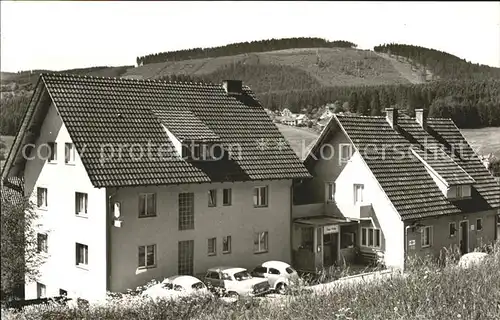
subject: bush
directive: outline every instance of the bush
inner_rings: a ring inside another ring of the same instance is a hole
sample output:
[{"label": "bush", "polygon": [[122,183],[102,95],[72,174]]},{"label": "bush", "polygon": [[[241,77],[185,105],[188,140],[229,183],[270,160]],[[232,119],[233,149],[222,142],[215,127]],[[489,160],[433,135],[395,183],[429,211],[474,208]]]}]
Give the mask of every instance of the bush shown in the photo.
[{"label": "bush", "polygon": [[166,300],[157,302],[130,295],[112,299],[105,305],[91,305],[87,310],[52,304],[45,306],[35,306],[26,308],[23,312],[11,312],[3,314],[1,318],[12,319],[245,319],[375,319],[500,319],[500,313],[500,246],[500,241],[493,247],[486,247],[482,250],[491,251],[490,256],[481,263],[465,270],[458,267],[453,252],[445,252],[441,260],[446,264],[430,259],[414,259],[405,276],[395,275],[385,278],[377,278],[371,282],[357,282],[345,284],[323,292],[308,290],[294,290],[293,294],[272,298],[241,299],[235,303],[228,303],[221,299],[204,297],[188,298],[175,302]]}]

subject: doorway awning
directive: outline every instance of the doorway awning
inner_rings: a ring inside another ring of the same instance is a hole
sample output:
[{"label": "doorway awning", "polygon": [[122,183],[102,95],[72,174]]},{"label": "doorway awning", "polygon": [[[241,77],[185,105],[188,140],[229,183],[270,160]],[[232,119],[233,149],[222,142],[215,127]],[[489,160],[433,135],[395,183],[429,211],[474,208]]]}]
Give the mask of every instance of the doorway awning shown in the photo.
[{"label": "doorway awning", "polygon": [[335,224],[339,225],[346,224],[357,223],[357,221],[346,218],[335,217],[323,215],[319,216],[316,216],[297,218],[294,221],[294,223],[304,224],[314,226],[325,226]]}]

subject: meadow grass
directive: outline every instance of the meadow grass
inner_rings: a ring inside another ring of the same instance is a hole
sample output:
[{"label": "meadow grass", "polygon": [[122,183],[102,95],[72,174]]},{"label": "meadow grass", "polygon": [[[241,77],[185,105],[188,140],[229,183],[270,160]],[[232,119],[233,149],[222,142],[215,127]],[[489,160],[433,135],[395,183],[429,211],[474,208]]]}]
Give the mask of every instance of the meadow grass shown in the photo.
[{"label": "meadow grass", "polygon": [[109,303],[76,308],[52,304],[27,307],[22,311],[16,312],[2,310],[2,319],[239,319],[371,319],[500,319],[500,242],[497,242],[488,258],[483,262],[467,269],[459,268],[456,263],[457,259],[452,252],[438,263],[428,259],[412,260],[404,276],[398,275],[374,280],[366,283],[360,282],[332,288],[322,292],[300,291],[293,295],[286,295],[273,298],[241,299],[233,304],[214,298],[189,298],[175,302],[167,301],[153,302],[134,295],[110,299]]}]

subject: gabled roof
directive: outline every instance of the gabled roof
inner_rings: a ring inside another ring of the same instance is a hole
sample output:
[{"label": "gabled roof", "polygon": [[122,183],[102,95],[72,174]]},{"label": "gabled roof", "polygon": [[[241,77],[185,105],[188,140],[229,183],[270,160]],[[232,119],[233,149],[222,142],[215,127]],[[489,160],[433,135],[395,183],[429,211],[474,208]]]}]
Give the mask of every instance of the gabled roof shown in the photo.
[{"label": "gabled roof", "polygon": [[24,194],[23,183],[22,179],[15,177],[10,177],[4,181],[0,181],[0,185],[2,201],[7,201],[13,204],[17,204],[22,202],[24,198]]},{"label": "gabled roof", "polygon": [[[283,137],[248,87],[244,87],[241,96],[228,95],[220,84],[167,82],[161,81],[94,77],[61,74],[42,74],[38,85],[48,92],[64,123],[94,186],[101,187],[177,184],[210,182],[309,178],[309,173],[288,144],[278,143]],[[223,146],[241,150],[238,157],[228,160],[191,162],[180,158],[163,127],[164,126],[180,139],[219,140]],[[32,130],[28,128],[34,111],[29,109],[23,123],[24,132]],[[121,159],[117,154],[117,148],[126,145],[127,151],[121,153]],[[143,156],[137,146],[143,147]]]},{"label": "gabled roof", "polygon": [[[341,130],[346,134],[360,154],[403,220],[487,210],[500,207],[500,186],[486,169],[451,119],[439,119],[431,118],[427,119],[427,130],[423,129],[414,118],[404,116],[398,118],[398,129],[394,131],[383,116],[362,116],[350,114],[337,114],[324,130],[316,144],[310,151],[314,154],[323,142],[327,132],[339,124]],[[471,200],[451,201],[444,196],[426,169],[423,163],[411,152],[411,148],[424,152],[438,152],[442,155],[431,161],[433,168],[449,180],[455,182],[470,182],[474,181]],[[440,145],[448,157],[443,156],[440,151],[435,148]]]}]

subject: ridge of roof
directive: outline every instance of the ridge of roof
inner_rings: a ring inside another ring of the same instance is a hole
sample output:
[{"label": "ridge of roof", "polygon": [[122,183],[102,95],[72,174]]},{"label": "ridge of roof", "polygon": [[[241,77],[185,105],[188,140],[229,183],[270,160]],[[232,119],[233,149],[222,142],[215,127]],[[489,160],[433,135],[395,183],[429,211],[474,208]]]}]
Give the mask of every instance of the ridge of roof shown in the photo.
[{"label": "ridge of roof", "polygon": [[[434,162],[439,170],[451,179],[458,181],[471,179],[475,181],[471,200],[451,201],[442,193],[426,168],[424,163],[411,152],[407,157],[397,158],[400,150],[386,153],[384,158],[361,155],[364,161],[400,215],[403,220],[416,219],[445,215],[484,211],[500,208],[500,186],[480,161],[470,145],[452,120],[448,118],[428,118],[427,129],[422,128],[415,118],[399,117],[400,122],[397,129],[393,129],[383,116],[362,116],[351,114],[336,114],[337,123],[356,149],[360,150],[374,144],[381,146],[391,144],[406,148],[417,146],[419,150],[430,144],[437,147],[450,160]],[[460,144],[461,155],[456,154],[453,148]],[[329,123],[325,130],[331,130],[333,124]],[[452,169],[446,166],[452,163]]]},{"label": "ridge of roof", "polygon": [[[116,78],[54,73],[40,75],[39,85],[49,97],[33,108],[41,110],[36,117],[46,117],[50,103],[55,107],[64,124],[93,185],[98,188],[105,187],[176,184],[293,179],[310,178],[310,174],[288,143],[281,145],[278,140],[285,139],[266,113],[248,86],[242,86],[242,94],[237,96],[226,93],[222,85],[187,82],[175,82],[159,80]],[[186,133],[193,137],[220,137],[222,146],[228,154],[232,154],[234,144],[238,146],[237,154],[229,159],[214,161],[193,161],[180,157],[162,124],[178,134]],[[117,158],[112,150],[103,155],[102,145],[112,143],[112,147],[138,145],[148,148],[146,156],[138,150],[127,149]],[[27,128],[33,119],[23,119],[23,127],[35,132],[34,138],[40,128]],[[260,140],[270,141],[272,146],[261,146]],[[169,124],[165,118],[173,119]]]},{"label": "ridge of roof", "polygon": [[69,77],[89,79],[103,79],[124,81],[137,82],[151,82],[155,83],[176,84],[183,84],[213,86],[220,86],[220,84],[209,82],[202,81],[198,82],[186,81],[171,81],[156,79],[138,79],[134,78],[112,77],[107,77],[99,76],[87,75],[68,73],[59,73],[51,72],[49,73],[40,73],[40,77]]}]

